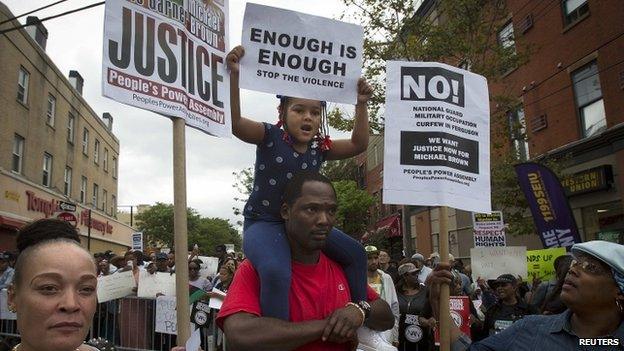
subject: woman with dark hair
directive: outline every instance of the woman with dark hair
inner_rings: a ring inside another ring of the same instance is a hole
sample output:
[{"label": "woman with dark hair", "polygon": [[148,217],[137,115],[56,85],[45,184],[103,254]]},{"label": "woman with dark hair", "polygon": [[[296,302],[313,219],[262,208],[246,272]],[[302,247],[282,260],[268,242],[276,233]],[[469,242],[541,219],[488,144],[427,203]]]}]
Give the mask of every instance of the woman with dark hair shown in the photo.
[{"label": "woman with dark hair", "polygon": [[78,350],[83,351],[97,350],[83,343],[91,326],[97,303],[97,279],[95,263],[91,255],[80,244],[80,239],[74,227],[64,221],[52,219],[44,219],[33,222],[21,229],[17,238],[17,244],[20,254],[16,262],[14,280],[8,291],[8,308],[17,314],[17,328],[21,335],[21,343],[13,347],[14,351],[43,351],[47,350],[70,351]]},{"label": "woman with dark hair", "polygon": [[432,328],[436,326],[436,321],[430,315],[430,311],[426,287],[417,279],[420,271],[413,263],[409,262],[403,264],[398,267],[398,280],[396,285],[399,304],[400,315],[399,324],[399,342],[398,351],[419,350],[428,350],[431,345],[432,335]]}]

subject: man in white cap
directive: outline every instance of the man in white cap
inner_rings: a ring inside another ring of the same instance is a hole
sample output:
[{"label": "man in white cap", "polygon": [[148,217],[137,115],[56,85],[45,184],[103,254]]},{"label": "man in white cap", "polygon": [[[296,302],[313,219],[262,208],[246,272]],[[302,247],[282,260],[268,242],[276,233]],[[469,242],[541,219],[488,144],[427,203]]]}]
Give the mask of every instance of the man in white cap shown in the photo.
[{"label": "man in white cap", "polygon": [[[551,351],[576,350],[622,350],[624,346],[624,246],[615,243],[603,241],[592,241],[574,245],[571,249],[573,258],[562,288],[561,299],[569,309],[559,315],[541,315],[527,316],[501,332],[472,345],[469,338],[452,325],[451,334],[451,347],[452,351],[467,350],[547,350]],[[434,271],[429,279],[431,296],[429,301],[438,301],[440,284],[449,284],[451,276],[448,265],[441,263]],[[434,314],[439,314],[438,306],[432,303]]]},{"label": "man in white cap", "polygon": [[[395,322],[393,328],[386,331],[380,332],[380,336],[389,344],[394,346],[398,346],[398,338],[399,316],[400,316],[398,300],[394,282],[390,275],[380,269],[379,260],[379,251],[377,247],[372,245],[368,245],[364,247],[367,254],[367,279],[368,285],[376,291],[384,301],[386,301],[390,307],[394,316]],[[366,350],[363,346],[359,348]],[[359,336],[363,336],[361,332]]]}]

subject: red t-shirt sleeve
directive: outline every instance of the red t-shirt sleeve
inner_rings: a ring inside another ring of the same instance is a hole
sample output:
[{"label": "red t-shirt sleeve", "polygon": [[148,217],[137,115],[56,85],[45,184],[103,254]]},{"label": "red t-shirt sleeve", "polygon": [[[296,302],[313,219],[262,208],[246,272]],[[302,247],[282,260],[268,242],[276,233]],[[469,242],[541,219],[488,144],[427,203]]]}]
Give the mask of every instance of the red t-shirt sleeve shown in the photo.
[{"label": "red t-shirt sleeve", "polygon": [[374,301],[381,297],[379,295],[379,294],[367,284],[367,300],[370,301]]},{"label": "red t-shirt sleeve", "polygon": [[244,312],[253,314],[259,317],[261,311],[259,299],[260,283],[258,274],[248,260],[245,260],[238,268],[231,284],[227,292],[226,297],[218,314],[216,320],[217,325],[222,329],[224,320],[231,315],[240,312]]}]

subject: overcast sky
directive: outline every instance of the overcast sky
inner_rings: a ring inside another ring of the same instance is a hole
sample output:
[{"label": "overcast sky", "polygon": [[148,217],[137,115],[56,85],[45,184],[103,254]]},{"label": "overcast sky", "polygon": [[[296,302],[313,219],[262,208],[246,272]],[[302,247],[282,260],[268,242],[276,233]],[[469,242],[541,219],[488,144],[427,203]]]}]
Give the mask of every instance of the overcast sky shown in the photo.
[{"label": "overcast sky", "polygon": [[[102,43],[104,5],[44,22],[49,34],[46,52],[65,75],[71,70],[77,70],[85,80],[83,96],[100,117],[104,111],[111,113],[114,119],[113,132],[121,142],[120,154],[118,200],[119,205],[153,204],[157,202],[173,203],[172,156],[172,124],[170,120],[150,112],[118,103],[102,96],[101,87]],[[232,173],[252,165],[255,157],[255,147],[235,139],[216,138],[187,127],[187,198],[188,206],[195,208],[204,216],[225,218],[234,223],[243,218],[234,216],[231,208],[236,205],[234,197],[239,196],[233,187],[234,180]],[[345,10],[341,0],[254,0],[254,2],[336,19]],[[275,122],[277,99],[272,95],[244,90],[241,98],[243,115],[260,121]],[[240,44],[243,17],[246,0],[229,0],[230,47]],[[4,2],[14,14],[18,15],[51,3],[56,0],[0,0]],[[94,3],[99,0],[70,0],[34,14],[42,18]]]}]

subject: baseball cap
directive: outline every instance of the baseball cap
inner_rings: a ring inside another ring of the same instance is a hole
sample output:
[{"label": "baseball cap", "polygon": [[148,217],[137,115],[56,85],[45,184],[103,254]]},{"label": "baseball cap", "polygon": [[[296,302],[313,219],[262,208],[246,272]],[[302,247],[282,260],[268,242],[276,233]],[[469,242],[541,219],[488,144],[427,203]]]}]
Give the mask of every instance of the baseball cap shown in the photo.
[{"label": "baseball cap", "polygon": [[398,272],[399,276],[401,276],[405,274],[420,271],[413,263],[404,263],[398,267]]},{"label": "baseball cap", "polygon": [[488,285],[493,289],[494,289],[499,285],[510,283],[515,285],[517,282],[516,278],[511,274],[502,274],[504,275],[500,275],[497,279],[492,279],[488,280]]},{"label": "baseball cap", "polygon": [[377,247],[372,245],[368,245],[364,248],[367,254],[369,254],[378,253],[379,251]]},{"label": "baseball cap", "polygon": [[580,252],[590,255],[609,265],[613,270],[623,275],[624,275],[624,246],[622,245],[606,241],[596,240],[573,245],[571,249],[572,253],[576,254]]}]

